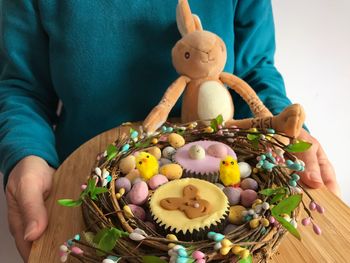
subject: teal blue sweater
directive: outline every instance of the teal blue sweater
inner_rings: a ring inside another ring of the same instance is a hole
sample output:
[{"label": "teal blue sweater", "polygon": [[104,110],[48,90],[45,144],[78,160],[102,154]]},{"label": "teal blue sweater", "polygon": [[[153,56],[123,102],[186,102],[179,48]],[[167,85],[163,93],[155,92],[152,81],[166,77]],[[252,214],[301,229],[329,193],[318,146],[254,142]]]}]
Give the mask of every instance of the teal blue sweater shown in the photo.
[{"label": "teal blue sweater", "polygon": [[[177,75],[171,63],[171,49],[180,37],[175,23],[175,11],[177,0],[43,0],[0,0],[0,169],[5,176],[5,182],[10,171],[17,162],[28,155],[36,155],[45,159],[51,166],[56,167],[77,147],[97,134],[117,126],[123,122],[142,120],[159,101],[169,84],[176,79]],[[256,91],[265,104],[276,114],[291,103],[286,96],[282,78],[274,66],[275,39],[273,18],[270,0],[219,0],[189,0],[193,13],[198,14],[205,29],[217,33],[227,44],[228,58],[225,71],[233,73],[247,81]],[[235,119],[250,116],[249,108],[237,95],[232,93],[236,107]],[[56,111],[59,99],[63,104],[62,114],[58,117]],[[172,112],[172,115],[180,116],[180,101]]]}]

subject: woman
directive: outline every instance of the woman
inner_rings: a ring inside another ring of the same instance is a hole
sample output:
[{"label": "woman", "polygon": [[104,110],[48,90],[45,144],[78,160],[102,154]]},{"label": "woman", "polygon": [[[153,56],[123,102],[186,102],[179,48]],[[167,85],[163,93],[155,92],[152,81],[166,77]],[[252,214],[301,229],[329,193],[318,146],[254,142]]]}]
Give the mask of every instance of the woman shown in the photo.
[{"label": "woman", "polygon": [[[177,76],[170,60],[170,50],[180,36],[176,27],[175,14],[176,0],[165,2],[161,0],[137,1],[99,1],[87,0],[67,1],[1,0],[0,18],[0,55],[0,168],[4,176],[8,206],[9,225],[23,259],[28,257],[32,241],[38,238],[46,228],[47,216],[43,201],[50,191],[53,171],[74,149],[90,138],[125,121],[134,121],[143,119],[159,99],[168,85]],[[253,1],[224,0],[216,1],[206,0],[194,1],[190,2],[193,13],[200,17],[204,28],[219,35],[226,42],[228,57],[225,71],[231,72],[248,82],[271,111],[276,115],[291,102],[286,96],[283,79],[274,66],[274,27],[270,0]],[[319,143],[303,129],[301,139],[313,142],[312,149],[300,156],[305,161],[307,169],[302,175],[303,182],[312,187],[328,186],[333,192],[339,193],[333,169]],[[234,98],[237,119],[248,117],[250,113],[247,106],[236,94],[232,94]],[[62,113],[57,117],[56,111],[59,99],[63,104]],[[172,113],[179,116],[179,104]]]}]

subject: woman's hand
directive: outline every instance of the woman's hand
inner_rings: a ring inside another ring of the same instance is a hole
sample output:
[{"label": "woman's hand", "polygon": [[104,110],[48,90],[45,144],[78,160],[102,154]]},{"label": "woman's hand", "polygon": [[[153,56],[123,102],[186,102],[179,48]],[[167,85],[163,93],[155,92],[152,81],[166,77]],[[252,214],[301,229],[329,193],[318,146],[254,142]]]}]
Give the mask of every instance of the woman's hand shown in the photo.
[{"label": "woman's hand", "polygon": [[48,221],[47,213],[44,202],[50,192],[52,181],[52,176],[55,170],[48,165],[44,159],[34,156],[28,156],[20,161],[13,169],[9,176],[8,183],[6,189],[6,194],[8,209],[8,219],[10,231],[14,238],[18,249],[25,262],[27,262],[30,252],[32,242],[40,237],[46,228]]},{"label": "woman's hand", "polygon": [[311,142],[313,144],[311,148],[307,151],[303,153],[297,154],[298,158],[299,158],[305,162],[305,171],[301,175],[301,179],[303,183],[310,187],[315,188],[319,188],[324,185],[331,191],[338,196],[340,196],[340,189],[336,179],[335,171],[327,156],[319,142],[305,130],[303,128],[299,137],[299,138],[305,141]]}]

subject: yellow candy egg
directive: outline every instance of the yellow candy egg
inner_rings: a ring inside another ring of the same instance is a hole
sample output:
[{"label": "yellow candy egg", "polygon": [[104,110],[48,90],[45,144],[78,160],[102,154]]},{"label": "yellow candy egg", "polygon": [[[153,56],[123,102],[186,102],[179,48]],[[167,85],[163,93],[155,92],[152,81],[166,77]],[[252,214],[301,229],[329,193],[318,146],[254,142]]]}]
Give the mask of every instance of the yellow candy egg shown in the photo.
[{"label": "yellow candy egg", "polygon": [[168,137],[168,140],[171,146],[177,149],[178,148],[182,147],[185,143],[185,139],[180,135],[175,133],[171,133]]},{"label": "yellow candy egg", "polygon": [[250,254],[249,250],[245,249],[243,250],[239,253],[239,254],[242,259],[244,259],[248,258]]},{"label": "yellow candy egg", "polygon": [[269,225],[270,224],[268,219],[264,218],[263,217],[260,221],[261,223],[264,227],[268,227]]},{"label": "yellow candy egg", "polygon": [[162,166],[159,171],[160,173],[161,174],[165,176],[170,180],[178,179],[182,177],[183,170],[181,166],[177,164],[171,163],[172,164],[167,164]]},{"label": "yellow candy egg", "polygon": [[167,236],[166,234],[166,239],[172,240],[173,241],[177,241],[178,240],[176,236],[173,234],[168,234]]},{"label": "yellow candy egg", "polygon": [[129,206],[127,205],[126,204],[123,208],[123,211],[126,217],[129,218],[133,217],[134,216]]},{"label": "yellow candy egg", "polygon": [[128,179],[129,179],[130,182],[133,182],[136,178],[140,178],[140,174],[138,170],[139,169],[134,169],[128,173],[125,177]]},{"label": "yellow candy egg", "polygon": [[144,150],[152,155],[158,160],[161,158],[161,151],[159,147],[155,146],[151,147]]},{"label": "yellow candy egg", "polygon": [[135,167],[136,163],[135,162],[135,157],[133,155],[129,155],[121,160],[119,164],[119,168],[120,170],[123,174],[127,174],[131,172]]},{"label": "yellow candy egg", "polygon": [[244,250],[246,250],[240,246],[236,245],[232,247],[232,253],[236,255],[239,255],[240,252]]},{"label": "yellow candy egg", "polygon": [[244,217],[242,216],[242,212],[247,210],[246,209],[244,206],[239,205],[235,205],[230,207],[229,218],[229,222],[232,224],[239,225],[244,223]]},{"label": "yellow candy egg", "polygon": [[224,247],[231,247],[232,246],[232,242],[231,241],[227,239],[223,239],[221,242],[221,245]]},{"label": "yellow candy egg", "polygon": [[221,247],[220,252],[221,255],[226,255],[230,252],[231,248],[232,247]]},{"label": "yellow candy egg", "polygon": [[257,228],[258,227],[260,223],[259,219],[252,219],[249,223],[250,227],[253,229]]}]

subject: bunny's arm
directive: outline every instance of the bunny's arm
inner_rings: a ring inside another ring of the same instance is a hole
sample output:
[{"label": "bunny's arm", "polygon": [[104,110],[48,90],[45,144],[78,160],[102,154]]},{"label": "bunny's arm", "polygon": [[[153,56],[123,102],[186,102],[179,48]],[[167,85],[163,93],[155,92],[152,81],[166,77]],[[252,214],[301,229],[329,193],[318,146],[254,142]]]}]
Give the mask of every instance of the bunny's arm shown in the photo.
[{"label": "bunny's arm", "polygon": [[265,117],[272,116],[272,113],[270,112],[259,98],[256,93],[245,81],[234,75],[229,73],[223,72],[222,72],[219,77],[222,82],[227,85],[241,96],[244,100],[249,106],[252,112],[255,116],[256,117]]},{"label": "bunny's arm", "polygon": [[143,124],[144,130],[149,133],[153,132],[163,124],[167,119],[169,113],[183,92],[186,86],[190,81],[189,77],[184,76],[180,76],[179,78],[172,83],[165,93],[159,104],[155,107],[154,107],[145,120]]}]

